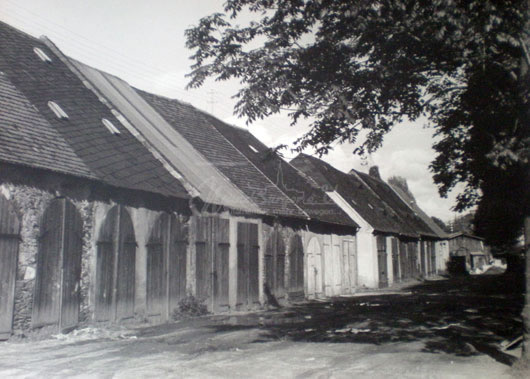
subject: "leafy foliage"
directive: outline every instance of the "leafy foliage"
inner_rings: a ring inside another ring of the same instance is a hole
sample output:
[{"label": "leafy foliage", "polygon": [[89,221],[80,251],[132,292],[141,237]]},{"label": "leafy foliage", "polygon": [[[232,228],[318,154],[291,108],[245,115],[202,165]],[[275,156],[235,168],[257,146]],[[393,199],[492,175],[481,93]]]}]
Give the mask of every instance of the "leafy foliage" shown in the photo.
[{"label": "leafy foliage", "polygon": [[[437,156],[431,165],[434,179],[444,197],[459,181],[467,184],[458,198],[457,211],[477,203],[484,196],[495,196],[495,191],[485,190],[496,186],[496,179],[505,175],[518,195],[528,183],[529,133],[528,94],[528,34],[524,26],[528,19],[527,0],[438,0],[430,1],[392,0],[227,0],[224,14],[217,13],[201,19],[199,24],[186,32],[188,47],[194,50],[190,87],[200,87],[209,76],[218,80],[239,79],[243,87],[235,95],[238,101],[234,112],[250,122],[286,110],[294,124],[301,118],[311,119],[311,129],[296,142],[299,150],[311,146],[324,155],[335,141],[354,143],[356,153],[371,152],[381,146],[384,135],[403,120],[417,120],[423,116],[435,128]],[[515,199],[508,190],[508,198],[515,202],[518,224],[529,212],[527,193]],[[235,23],[250,13],[254,19],[240,26]]]}]

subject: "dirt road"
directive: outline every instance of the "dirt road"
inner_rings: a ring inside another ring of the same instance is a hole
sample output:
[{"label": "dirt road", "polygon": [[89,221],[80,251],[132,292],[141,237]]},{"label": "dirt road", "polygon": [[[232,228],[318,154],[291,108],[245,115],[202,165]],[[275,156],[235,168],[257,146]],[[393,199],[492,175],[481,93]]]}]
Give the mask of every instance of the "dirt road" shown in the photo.
[{"label": "dirt road", "polygon": [[398,294],[367,294],[325,302],[313,302],[286,309],[249,314],[210,316],[159,326],[116,327],[105,329],[87,328],[41,341],[13,341],[0,344],[0,377],[115,377],[120,378],[153,377],[368,377],[379,378],[393,377],[406,378],[489,378],[510,377],[512,356],[500,348],[502,341],[509,340],[521,333],[520,312],[523,298],[513,285],[500,277],[487,276],[427,282],[404,290]]}]

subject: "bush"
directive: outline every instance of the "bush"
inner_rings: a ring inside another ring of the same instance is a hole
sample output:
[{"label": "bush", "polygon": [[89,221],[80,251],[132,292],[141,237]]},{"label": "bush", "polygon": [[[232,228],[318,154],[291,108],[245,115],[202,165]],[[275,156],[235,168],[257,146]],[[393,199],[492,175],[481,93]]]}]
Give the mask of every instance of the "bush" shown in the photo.
[{"label": "bush", "polygon": [[198,299],[191,295],[187,295],[186,297],[179,301],[178,308],[174,309],[171,317],[175,320],[183,319],[205,315],[209,313],[206,306],[203,301]]}]

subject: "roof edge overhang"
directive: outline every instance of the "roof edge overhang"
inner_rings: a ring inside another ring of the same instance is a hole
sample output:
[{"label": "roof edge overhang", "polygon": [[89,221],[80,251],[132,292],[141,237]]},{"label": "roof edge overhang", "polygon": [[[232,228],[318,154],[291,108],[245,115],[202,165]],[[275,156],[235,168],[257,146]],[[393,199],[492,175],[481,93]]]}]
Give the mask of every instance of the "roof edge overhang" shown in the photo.
[{"label": "roof edge overhang", "polygon": [[[180,181],[191,197],[200,197],[205,203],[220,204],[232,209],[255,214],[266,214],[262,210],[212,166],[177,132],[144,100],[124,81],[116,77],[93,68],[66,56],[46,37],[42,35],[41,39],[82,82],[90,90],[94,92],[99,99],[111,109],[118,110],[126,119],[133,130],[128,129],[175,178]],[[149,134],[149,128],[155,128],[162,125],[166,133],[169,129],[172,136],[176,135],[180,145],[185,147],[188,156],[179,159],[174,147],[170,148],[167,141],[156,140],[156,133]],[[193,176],[196,180],[189,180],[193,169],[186,165],[185,158],[190,162],[198,163],[202,170],[197,170]],[[204,177],[216,178],[215,185],[211,185]],[[208,171],[209,176],[204,174],[204,170]],[[141,106],[144,112],[137,108]],[[121,89],[115,87],[121,85]],[[228,194],[225,198],[222,194]],[[159,142],[158,146],[154,142]]]}]

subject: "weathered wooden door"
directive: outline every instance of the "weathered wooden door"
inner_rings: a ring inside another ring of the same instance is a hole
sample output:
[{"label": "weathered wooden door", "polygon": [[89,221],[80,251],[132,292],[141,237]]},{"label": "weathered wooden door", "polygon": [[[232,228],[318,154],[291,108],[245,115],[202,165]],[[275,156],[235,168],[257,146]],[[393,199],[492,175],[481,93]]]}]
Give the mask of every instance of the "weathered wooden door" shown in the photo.
[{"label": "weathered wooden door", "polygon": [[307,296],[310,298],[316,298],[323,297],[323,286],[322,279],[323,281],[322,270],[322,255],[320,245],[318,241],[317,237],[313,237],[309,242],[307,250]]},{"label": "weathered wooden door", "polygon": [[124,207],[117,205],[108,212],[101,227],[97,244],[96,293],[95,315],[97,321],[114,321],[134,317],[135,278],[136,242],[133,224],[129,214]]},{"label": "weathered wooden door", "polygon": [[285,254],[286,256],[285,246],[281,234],[278,230],[274,230],[268,239],[265,252],[265,283],[276,299],[281,299],[285,298]]},{"label": "weathered wooden door", "polygon": [[248,223],[238,222],[237,241],[237,304],[239,307],[246,308],[252,307],[259,303],[259,253],[258,230],[258,225],[254,223]]},{"label": "weathered wooden door", "polygon": [[60,326],[62,330],[69,329],[75,327],[79,320],[80,294],[81,267],[82,255],[83,233],[83,224],[81,216],[76,207],[70,202],[63,199],[64,205],[64,247],[62,251],[62,292],[61,307]]},{"label": "weathered wooden door", "polygon": [[337,296],[341,294],[342,288],[342,264],[343,266],[342,257],[342,248],[340,239],[335,236],[332,239],[332,253],[331,257],[332,273],[332,282],[331,280],[332,288],[332,292],[333,296]]},{"label": "weathered wooden door", "polygon": [[294,294],[298,293],[303,295],[304,287],[304,253],[302,240],[299,235],[295,235],[290,238],[289,253],[289,292]]},{"label": "weathered wooden door", "polygon": [[391,241],[392,259],[393,278],[394,282],[399,282],[400,280],[400,265],[399,254],[398,241],[396,238],[392,237]]},{"label": "weathered wooden door", "polygon": [[210,309],[214,311],[219,311],[229,309],[229,220],[211,216],[195,216],[196,234],[196,294],[199,299],[205,301]]},{"label": "weathered wooden door", "polygon": [[425,241],[420,241],[420,267],[421,273],[423,276],[427,276],[428,274],[427,262]]},{"label": "weathered wooden door", "polygon": [[379,288],[388,287],[388,276],[387,259],[386,242],[386,238],[383,236],[376,236],[377,248],[378,263],[379,283]]},{"label": "weathered wooden door", "polygon": [[11,334],[13,317],[15,287],[18,256],[18,252],[20,237],[20,221],[18,216],[12,203],[0,193],[0,340],[8,339]]},{"label": "weathered wooden door", "polygon": [[419,270],[418,269],[418,255],[417,242],[412,241],[408,243],[408,255],[410,267],[410,277],[412,278],[418,275]]},{"label": "weathered wooden door", "polygon": [[147,288],[146,295],[148,316],[158,316],[165,320],[169,319],[173,310],[178,307],[178,302],[185,296],[186,288],[186,265],[188,234],[188,229],[184,219],[164,212],[154,223],[147,245]]},{"label": "weathered wooden door", "polygon": [[343,261],[342,270],[343,293],[354,293],[357,286],[357,264],[356,247],[355,240],[343,240],[343,245],[342,252],[343,256],[342,263]]},{"label": "weathered wooden door", "polygon": [[229,219],[217,219],[213,229],[215,234],[215,243],[212,250],[214,267],[213,268],[213,309],[220,311],[229,309],[229,252],[230,248],[229,233]]},{"label": "weathered wooden door", "polygon": [[56,325],[62,330],[66,330],[76,326],[78,322],[80,300],[79,295],[79,284],[81,272],[82,238],[82,231],[83,225],[81,217],[75,206],[69,201],[63,198],[59,198],[52,201],[45,211],[42,218],[37,259],[37,270],[32,315],[32,327],[38,327],[48,325]]},{"label": "weathered wooden door", "polygon": [[400,264],[400,276],[401,280],[406,280],[410,278],[410,271],[408,255],[408,246],[406,242],[400,240],[399,244]]},{"label": "weathered wooden door", "polygon": [[429,274],[432,275],[436,274],[436,254],[435,243],[434,241],[430,241],[428,247],[429,245],[430,255],[430,270]]}]

